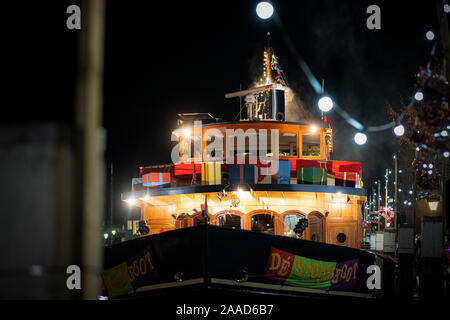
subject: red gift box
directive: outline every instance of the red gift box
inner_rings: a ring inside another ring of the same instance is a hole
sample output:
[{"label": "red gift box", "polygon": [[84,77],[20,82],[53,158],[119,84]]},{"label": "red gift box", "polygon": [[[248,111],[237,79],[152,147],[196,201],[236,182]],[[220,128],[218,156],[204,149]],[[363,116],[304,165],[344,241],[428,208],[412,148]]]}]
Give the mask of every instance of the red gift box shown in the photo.
[{"label": "red gift box", "polygon": [[329,162],[330,164],[329,173],[334,174],[338,172],[354,172],[358,173],[361,178],[361,163],[357,162],[343,161],[331,161]]},{"label": "red gift box", "polygon": [[145,186],[156,186],[170,183],[170,173],[164,172],[156,173],[158,172],[154,172],[152,173],[144,174],[142,177],[142,185]]},{"label": "red gift box", "polygon": [[354,172],[336,172],[335,175],[335,185],[338,186],[342,186],[351,187],[355,188],[356,184],[356,183],[359,179],[359,177],[358,173]]},{"label": "red gift box", "polygon": [[[174,167],[174,175],[177,177],[184,176],[188,176],[186,175],[192,176],[194,173],[194,163],[181,163],[179,164],[175,164]],[[196,163],[195,166],[195,173],[199,175],[201,175],[201,163]]]}]

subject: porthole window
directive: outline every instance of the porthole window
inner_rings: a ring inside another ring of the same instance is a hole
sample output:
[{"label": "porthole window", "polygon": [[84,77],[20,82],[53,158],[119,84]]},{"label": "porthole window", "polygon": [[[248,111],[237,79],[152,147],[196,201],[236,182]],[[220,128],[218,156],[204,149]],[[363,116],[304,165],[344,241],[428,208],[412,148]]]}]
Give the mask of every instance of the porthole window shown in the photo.
[{"label": "porthole window", "polygon": [[337,241],[340,243],[344,243],[346,240],[346,235],[343,233],[339,233],[337,236]]}]

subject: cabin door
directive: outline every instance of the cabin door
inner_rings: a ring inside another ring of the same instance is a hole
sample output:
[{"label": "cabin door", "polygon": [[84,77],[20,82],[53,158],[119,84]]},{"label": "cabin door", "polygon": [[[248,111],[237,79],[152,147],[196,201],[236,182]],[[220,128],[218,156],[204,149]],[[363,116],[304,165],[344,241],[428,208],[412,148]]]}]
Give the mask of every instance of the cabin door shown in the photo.
[{"label": "cabin door", "polygon": [[309,218],[310,238],[309,240],[313,241],[320,242],[322,238],[321,218],[319,215],[315,214],[310,214]]}]

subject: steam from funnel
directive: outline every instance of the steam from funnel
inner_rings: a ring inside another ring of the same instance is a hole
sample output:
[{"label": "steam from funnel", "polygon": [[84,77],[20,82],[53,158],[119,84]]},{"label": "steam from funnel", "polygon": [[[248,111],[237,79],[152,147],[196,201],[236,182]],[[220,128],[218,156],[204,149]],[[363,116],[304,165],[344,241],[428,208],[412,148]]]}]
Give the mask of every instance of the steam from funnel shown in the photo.
[{"label": "steam from funnel", "polygon": [[306,105],[294,91],[290,88],[285,88],[285,103],[286,121],[293,122],[308,122],[314,119],[313,115],[308,109]]}]

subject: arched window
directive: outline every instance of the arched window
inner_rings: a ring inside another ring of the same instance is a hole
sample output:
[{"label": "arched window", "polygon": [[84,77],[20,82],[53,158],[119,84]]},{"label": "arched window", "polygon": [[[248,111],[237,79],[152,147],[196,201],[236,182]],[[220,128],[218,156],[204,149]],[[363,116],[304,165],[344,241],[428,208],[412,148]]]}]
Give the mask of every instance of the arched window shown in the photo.
[{"label": "arched window", "polygon": [[227,211],[222,211],[216,214],[215,216],[214,223],[215,225],[227,228],[236,229],[244,229],[244,214],[241,212],[234,210],[225,210]]},{"label": "arched window", "polygon": [[225,213],[227,214],[223,214],[217,218],[217,225],[222,227],[234,229],[242,229],[242,217],[239,215],[235,214],[231,214]]},{"label": "arched window", "polygon": [[300,212],[294,211],[290,211],[282,215],[284,216],[283,217],[284,227],[283,234],[284,236],[293,237],[295,238],[296,236],[294,232],[294,229],[299,220],[303,218],[306,218],[306,215]]},{"label": "arched window", "polygon": [[266,233],[275,234],[275,216],[268,214],[256,214],[251,217],[251,230],[254,231],[262,232]]}]

